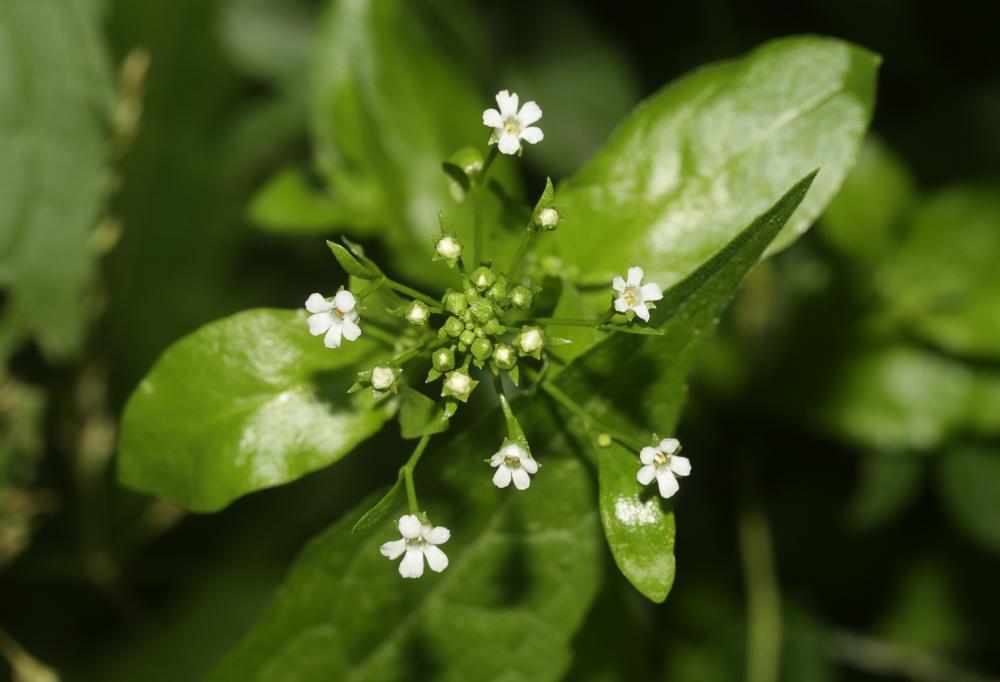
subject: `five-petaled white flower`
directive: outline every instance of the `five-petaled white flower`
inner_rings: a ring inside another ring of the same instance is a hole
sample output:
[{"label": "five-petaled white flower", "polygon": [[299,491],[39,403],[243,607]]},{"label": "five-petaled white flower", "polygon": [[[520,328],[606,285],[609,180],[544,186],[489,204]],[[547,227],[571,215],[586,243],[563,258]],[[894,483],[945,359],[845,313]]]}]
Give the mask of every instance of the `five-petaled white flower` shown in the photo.
[{"label": "five-petaled white flower", "polygon": [[398,569],[402,578],[420,578],[424,570],[424,558],[431,570],[440,573],[446,569],[449,562],[447,556],[438,546],[448,541],[450,537],[450,530],[442,526],[433,527],[427,524],[422,524],[417,515],[403,515],[398,522],[398,528],[402,538],[382,544],[380,550],[382,555],[394,560],[405,553]]},{"label": "five-petaled white flower", "polygon": [[499,488],[506,488],[512,481],[517,489],[524,490],[530,486],[531,480],[529,474],[535,474],[538,469],[538,464],[523,447],[513,442],[509,442],[490,458],[490,465],[497,469],[491,481]]},{"label": "five-petaled white flower", "polygon": [[691,471],[691,465],[688,459],[679,455],[680,444],[678,440],[673,438],[666,438],[661,441],[658,447],[644,447],[640,452],[640,459],[643,465],[637,473],[637,480],[643,485],[648,485],[656,478],[661,496],[665,498],[671,498],[677,491],[680,486],[675,476],[688,476]]},{"label": "five-petaled white flower", "polygon": [[541,129],[532,125],[542,117],[542,109],[533,101],[527,102],[518,109],[519,99],[517,94],[504,90],[495,95],[499,109],[489,108],[483,112],[483,123],[494,130],[489,144],[497,143],[499,151],[504,154],[513,155],[520,151],[522,141],[532,144],[540,142],[544,136]]},{"label": "five-petaled white flower", "polygon": [[648,322],[650,318],[650,308],[655,306],[647,305],[651,302],[661,300],[663,296],[660,286],[654,283],[642,284],[644,273],[642,267],[629,267],[627,274],[627,280],[618,275],[613,279],[612,287],[618,294],[618,298],[614,301],[615,310],[620,313],[625,313],[630,310],[644,321]]},{"label": "five-petaled white flower", "polygon": [[356,309],[356,300],[353,294],[349,291],[342,289],[330,300],[317,293],[310,295],[305,304],[307,311],[313,314],[308,317],[307,321],[310,333],[315,336],[324,335],[324,345],[329,348],[340,348],[342,337],[352,342],[361,336],[361,330],[358,324],[359,315]]}]

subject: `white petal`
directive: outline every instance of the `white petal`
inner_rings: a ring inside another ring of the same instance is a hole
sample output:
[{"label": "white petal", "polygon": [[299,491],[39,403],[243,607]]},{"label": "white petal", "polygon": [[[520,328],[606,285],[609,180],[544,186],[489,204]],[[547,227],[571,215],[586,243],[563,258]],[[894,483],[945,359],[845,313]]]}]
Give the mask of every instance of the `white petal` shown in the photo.
[{"label": "white petal", "polygon": [[353,294],[347,290],[341,290],[334,296],[334,303],[337,309],[344,313],[352,311],[356,305],[356,300]]},{"label": "white petal", "polygon": [[627,282],[629,286],[638,287],[641,283],[644,276],[643,268],[636,266],[629,268],[627,274]]},{"label": "white petal", "polygon": [[525,450],[519,444],[511,442],[504,446],[500,451],[501,454],[508,457],[515,457],[519,459],[524,458],[527,454]]},{"label": "white petal", "polygon": [[648,446],[641,449],[640,453],[640,459],[643,464],[648,465],[653,464],[655,457],[658,453],[657,449]]},{"label": "white petal", "polygon": [[530,485],[530,477],[527,471],[522,466],[513,470],[511,474],[514,485],[519,490],[526,490]]},{"label": "white petal", "polygon": [[443,544],[450,539],[450,531],[448,528],[441,526],[437,526],[424,533],[424,539],[429,543],[433,545],[438,545]]},{"label": "white petal", "polygon": [[500,135],[498,142],[498,148],[500,152],[509,155],[515,154],[520,148],[520,141],[517,135],[513,133],[505,132]]},{"label": "white petal", "polygon": [[496,99],[501,116],[505,118],[516,116],[518,108],[519,99],[516,93],[511,93],[507,90],[503,90],[496,95]]},{"label": "white petal", "polygon": [[655,478],[656,472],[655,466],[648,464],[640,468],[637,473],[637,479],[640,484],[647,485]]},{"label": "white petal", "polygon": [[330,327],[324,338],[324,345],[328,348],[339,348],[341,343],[342,329],[341,323],[337,320],[333,319]]},{"label": "white petal", "polygon": [[542,111],[538,105],[533,101],[527,101],[521,108],[518,114],[518,119],[521,126],[524,127],[529,126],[539,120],[542,116]]},{"label": "white petal", "polygon": [[307,321],[310,333],[314,336],[324,335],[333,323],[333,316],[328,312],[321,312],[308,316]]},{"label": "white petal", "polygon": [[534,126],[522,128],[520,131],[520,139],[531,144],[535,144],[543,140],[544,135],[541,129]]},{"label": "white petal", "polygon": [[659,285],[654,283],[649,283],[644,285],[640,289],[641,298],[645,301],[657,301],[662,299],[663,297],[662,291]]},{"label": "white petal", "polygon": [[690,459],[679,455],[673,455],[668,460],[671,471],[675,474],[681,476],[688,476],[691,471]]},{"label": "white petal", "polygon": [[417,515],[403,515],[398,522],[398,529],[401,535],[407,539],[414,539],[420,536],[422,529],[422,525]]},{"label": "white petal", "polygon": [[422,550],[414,548],[409,548],[399,565],[399,573],[404,578],[418,578],[422,576],[424,568],[424,554]]},{"label": "white petal", "polygon": [[393,561],[400,556],[406,549],[406,539],[398,539],[398,540],[386,542],[380,546],[380,553]]},{"label": "white petal", "polygon": [[503,120],[499,111],[493,108],[489,108],[483,112],[483,124],[492,128],[501,128],[503,125]]},{"label": "white petal", "polygon": [[354,341],[358,339],[362,332],[352,315],[343,320],[342,326],[343,330],[343,336],[350,341]]},{"label": "white petal", "polygon": [[505,456],[502,452],[498,452],[492,455],[489,463],[491,467],[495,467],[499,466],[505,461]]},{"label": "white petal", "polygon": [[648,322],[650,318],[649,308],[644,303],[640,303],[640,304],[633,306],[632,310],[636,313],[636,315],[644,321]]},{"label": "white petal", "polygon": [[306,309],[311,313],[318,313],[330,311],[333,307],[333,303],[329,301],[319,293],[313,293],[308,298],[305,304]]},{"label": "white petal", "polygon": [[505,488],[511,483],[511,470],[505,465],[501,465],[496,471],[492,478],[492,481],[495,486],[499,488]]},{"label": "white petal", "polygon": [[629,308],[627,301],[622,297],[618,297],[614,303],[615,310],[620,313],[626,312]]},{"label": "white petal", "polygon": [[624,278],[620,276],[615,276],[612,281],[612,289],[620,293],[624,292],[627,286]]},{"label": "white petal", "polygon": [[432,570],[439,573],[445,570],[448,566],[449,562],[446,554],[440,548],[433,545],[427,545],[423,550],[427,563]]},{"label": "white petal", "polygon": [[674,476],[667,467],[657,469],[656,476],[659,486],[659,491],[662,497],[668,499],[674,495],[679,488],[679,484]]},{"label": "white petal", "polygon": [[674,454],[680,446],[680,442],[675,438],[666,438],[660,441],[659,447],[661,451],[669,455]]},{"label": "white petal", "polygon": [[522,466],[529,474],[533,474],[537,473],[538,467],[537,461],[530,457],[526,457],[522,459]]}]

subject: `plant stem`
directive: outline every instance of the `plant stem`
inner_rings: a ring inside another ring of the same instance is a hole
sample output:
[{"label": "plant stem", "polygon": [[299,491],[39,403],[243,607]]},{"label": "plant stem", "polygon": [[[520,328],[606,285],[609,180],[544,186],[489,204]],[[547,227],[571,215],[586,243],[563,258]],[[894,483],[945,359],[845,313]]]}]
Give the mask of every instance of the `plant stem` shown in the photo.
[{"label": "plant stem", "polygon": [[507,277],[512,282],[514,278],[526,252],[531,239],[534,233],[528,230],[525,230],[524,234],[511,264],[507,272]]},{"label": "plant stem", "polygon": [[395,347],[398,337],[378,327],[369,320],[365,328],[364,333],[384,343],[391,349]]},{"label": "plant stem", "polygon": [[780,594],[773,561],[773,548],[769,523],[763,511],[758,504],[752,502],[743,505],[739,513],[738,529],[744,576],[747,594],[746,682],[774,682],[778,681],[782,643],[782,627]]},{"label": "plant stem", "polygon": [[425,434],[421,438],[413,452],[403,466],[400,471],[404,479],[408,502],[409,509],[412,514],[419,515],[420,510],[416,495],[413,472],[425,450],[431,438],[431,434]]},{"label": "plant stem", "polygon": [[417,290],[388,278],[383,279],[388,287],[396,291],[412,298],[421,301],[426,304],[435,312],[443,312],[440,302],[425,294]]},{"label": "plant stem", "polygon": [[533,324],[549,326],[569,326],[599,328],[605,323],[599,319],[571,318],[541,317],[539,318],[530,318],[524,321],[527,324]]},{"label": "plant stem", "polygon": [[492,165],[497,156],[498,150],[497,146],[491,146],[488,151],[481,171],[473,186],[474,216],[474,235],[472,267],[477,267],[481,262],[484,241],[483,228],[483,190],[486,185],[487,176]]},{"label": "plant stem", "polygon": [[378,290],[384,285],[386,281],[384,277],[377,279],[370,285],[356,295],[356,298],[360,301],[362,301],[370,295]]}]

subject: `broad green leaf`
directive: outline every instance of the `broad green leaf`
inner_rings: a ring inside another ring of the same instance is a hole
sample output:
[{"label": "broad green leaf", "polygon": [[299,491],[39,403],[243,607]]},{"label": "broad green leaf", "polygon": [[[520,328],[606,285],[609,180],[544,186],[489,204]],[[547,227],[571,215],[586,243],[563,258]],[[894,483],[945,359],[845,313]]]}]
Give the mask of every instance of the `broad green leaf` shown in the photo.
[{"label": "broad green leaf", "polygon": [[423,680],[498,680],[536,682],[561,679],[572,658],[568,642],[580,624],[599,586],[600,548],[588,471],[570,447],[553,437],[559,425],[537,399],[515,404],[544,468],[526,492],[496,489],[489,483],[490,469],[476,453],[501,442],[506,428],[498,410],[443,448],[432,444],[417,473],[420,496],[433,522],[453,531],[444,549],[451,563],[441,575],[428,572],[418,581],[401,580],[396,565],[379,554],[379,544],[398,537],[395,518],[386,519],[364,535],[351,535],[352,514],[313,541],[298,558],[287,581],[244,642],[228,655],[212,679],[218,682],[259,680],[340,680],[344,682]]},{"label": "broad green leaf", "polygon": [[959,527],[983,546],[994,551],[1000,551],[1000,461],[1000,445],[967,445],[954,447],[942,457],[937,474],[938,488],[946,509]]},{"label": "broad green leaf", "polygon": [[[731,300],[744,277],[757,262],[803,200],[816,174],[806,176],[719,252],[683,281],[668,289],[649,322],[664,332],[664,336],[614,335],[600,342],[593,350],[575,360],[557,379],[558,384],[600,419],[633,432],[670,434],[676,425],[686,392],[686,380],[700,347],[715,328],[719,314]],[[662,500],[653,489],[641,486],[635,478],[639,467],[638,455],[617,445],[599,450],[598,461],[601,517],[610,548],[621,571],[640,592],[655,602],[664,601],[674,581],[674,523],[672,505]],[[592,441],[592,433],[583,436]]]},{"label": "broad green leaf", "polygon": [[559,188],[557,197],[573,227],[561,231],[559,245],[563,259],[584,269],[585,280],[608,278],[640,263],[654,282],[669,286],[685,277],[724,246],[782,193],[812,168],[823,168],[812,191],[771,248],[781,248],[807,229],[839,187],[856,156],[872,112],[878,56],[839,40],[814,37],[797,37],[773,41],[739,59],[702,68],[657,92],[632,112],[592,160]]},{"label": "broad green leaf", "polygon": [[824,212],[820,228],[825,240],[843,254],[861,263],[870,265],[891,256],[888,251],[898,239],[902,221],[906,216],[915,198],[915,183],[902,161],[878,139],[869,139],[862,148],[856,165],[846,178],[842,187]]},{"label": "broad green leaf", "polygon": [[956,187],[933,196],[917,212],[906,238],[885,265],[879,277],[880,287],[887,302],[906,327],[927,341],[949,352],[981,357],[1000,358],[1000,185]]},{"label": "broad green leaf", "polygon": [[85,294],[94,270],[89,235],[99,217],[108,186],[106,166],[113,92],[111,74],[100,32],[100,16],[90,3],[79,0],[40,2],[33,0],[6,0],[0,4],[0,286],[6,290],[5,316],[27,335],[35,338],[49,357],[65,357],[79,349],[92,310]]},{"label": "broad green leaf", "polygon": [[399,419],[401,436],[405,439],[415,439],[426,435],[440,433],[448,429],[449,423],[438,403],[425,395],[407,386],[400,391]]},{"label": "broad green leaf", "polygon": [[285,483],[339,460],[379,429],[391,414],[386,407],[375,407],[369,392],[346,395],[359,367],[370,365],[379,349],[364,336],[335,350],[327,349],[320,338],[309,336],[303,311],[257,310],[247,311],[210,323],[174,344],[161,357],[130,398],[124,412],[119,447],[119,479],[126,486],[165,497],[192,511],[214,511],[249,492]]}]

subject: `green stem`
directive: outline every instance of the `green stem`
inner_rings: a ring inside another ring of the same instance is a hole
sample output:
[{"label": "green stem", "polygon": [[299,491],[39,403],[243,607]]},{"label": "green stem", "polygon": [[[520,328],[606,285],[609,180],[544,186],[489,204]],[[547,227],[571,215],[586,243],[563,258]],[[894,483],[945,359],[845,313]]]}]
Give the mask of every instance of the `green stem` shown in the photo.
[{"label": "green stem", "polygon": [[370,285],[356,295],[356,298],[360,301],[362,301],[373,293],[380,289],[385,283],[385,277],[376,280]]},{"label": "green stem", "polygon": [[474,235],[472,267],[476,268],[480,264],[483,253],[484,236],[483,223],[483,190],[486,185],[487,177],[491,167],[498,154],[498,146],[491,146],[484,161],[483,167],[473,186],[474,216]]},{"label": "green stem", "polygon": [[[541,389],[566,409],[581,418],[585,425],[593,431],[604,433],[628,448],[638,453],[646,444],[630,435],[602,423],[589,414],[584,407],[579,404],[554,384],[548,381],[542,381],[537,384]],[[529,378],[536,373],[528,371]]]},{"label": "green stem", "polygon": [[529,245],[533,232],[526,229],[513,260],[507,272],[508,279],[513,282],[515,276]]},{"label": "green stem", "polygon": [[542,317],[540,318],[530,318],[524,321],[527,324],[532,324],[554,326],[570,326],[600,328],[605,323],[599,319],[571,318]]},{"label": "green stem", "polygon": [[738,516],[739,538],[747,596],[747,609],[746,682],[774,682],[779,679],[782,639],[782,628],[780,594],[774,567],[771,533],[768,521],[762,509],[755,503],[743,504]]},{"label": "green stem", "polygon": [[385,277],[385,284],[395,291],[427,304],[433,311],[439,313],[443,311],[440,302],[425,294],[417,290]]},{"label": "green stem", "polygon": [[406,490],[409,509],[412,514],[419,515],[420,510],[416,494],[413,473],[431,438],[431,434],[426,434],[422,436],[415,449],[401,469],[400,472],[404,479]]},{"label": "green stem", "polygon": [[369,321],[368,321],[363,332],[364,333],[385,344],[390,348],[394,348],[398,339],[398,337],[376,326]]}]

